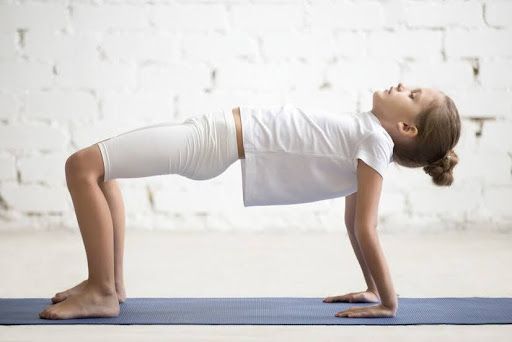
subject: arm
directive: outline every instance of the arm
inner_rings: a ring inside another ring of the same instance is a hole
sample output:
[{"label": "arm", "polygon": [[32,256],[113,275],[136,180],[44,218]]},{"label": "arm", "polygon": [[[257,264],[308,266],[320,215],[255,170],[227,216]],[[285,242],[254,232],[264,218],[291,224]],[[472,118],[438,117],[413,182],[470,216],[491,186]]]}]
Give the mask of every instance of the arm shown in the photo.
[{"label": "arm", "polygon": [[378,291],[376,285],[368,267],[365,261],[355,235],[354,227],[356,204],[357,192],[345,197],[345,223],[350,241],[352,245],[353,249],[362,271],[367,285],[367,290],[378,294]]},{"label": "arm", "polygon": [[358,158],[357,174],[358,192],[356,203],[356,207],[354,225],[355,236],[360,247],[364,259],[375,282],[383,306],[396,312],[398,304],[397,297],[393,285],[389,270],[376,232],[378,207],[382,186],[382,176],[376,171]]}]

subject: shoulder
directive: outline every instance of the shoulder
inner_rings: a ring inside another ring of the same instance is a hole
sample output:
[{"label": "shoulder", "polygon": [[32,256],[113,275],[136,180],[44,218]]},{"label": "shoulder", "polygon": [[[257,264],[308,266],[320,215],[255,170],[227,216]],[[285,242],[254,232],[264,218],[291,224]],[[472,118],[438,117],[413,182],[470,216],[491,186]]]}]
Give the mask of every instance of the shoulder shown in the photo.
[{"label": "shoulder", "polygon": [[388,151],[393,149],[394,145],[393,141],[387,132],[383,129],[375,129],[367,133],[361,138],[360,144],[363,144],[383,147]]},{"label": "shoulder", "polygon": [[386,133],[379,130],[375,130],[366,134],[359,143],[354,155],[355,164],[357,169],[359,169],[359,162],[362,160],[368,166],[372,168],[383,177],[388,165],[392,162],[393,150],[394,145],[391,139],[386,136]]}]

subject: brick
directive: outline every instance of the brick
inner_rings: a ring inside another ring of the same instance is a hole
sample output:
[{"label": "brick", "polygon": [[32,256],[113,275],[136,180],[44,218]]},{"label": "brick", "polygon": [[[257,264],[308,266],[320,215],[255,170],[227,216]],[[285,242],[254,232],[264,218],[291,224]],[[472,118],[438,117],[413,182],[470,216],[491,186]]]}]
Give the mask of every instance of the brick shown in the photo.
[{"label": "brick", "polygon": [[53,32],[67,28],[69,25],[69,17],[64,3],[57,4],[51,3],[30,2],[21,4],[0,4],[0,32],[14,32],[19,29],[31,31],[44,31]]},{"label": "brick", "polygon": [[167,90],[176,91],[180,90],[189,91],[195,90],[196,91],[204,89],[210,86],[210,72],[209,68],[203,65],[187,64],[178,63],[180,64],[158,65],[149,65],[139,68],[137,75],[137,89],[148,90]]},{"label": "brick", "polygon": [[[125,206],[125,212],[131,214],[131,219],[136,218],[140,218],[148,215],[152,215],[153,213],[149,199],[149,193],[147,188],[142,186],[124,186],[122,190],[124,204]],[[133,181],[133,179],[125,179],[128,181]]]},{"label": "brick", "polygon": [[16,41],[17,43],[17,36],[12,32],[10,33],[0,33],[0,60],[12,60],[18,57],[18,51]]},{"label": "brick", "polygon": [[512,27],[512,19],[511,15],[512,11],[512,3],[509,1],[495,1],[488,1],[484,3],[485,8],[484,12],[485,16],[485,20],[487,24],[491,26],[504,27]]},{"label": "brick", "polygon": [[300,88],[286,93],[283,102],[289,102],[304,110],[325,111],[340,115],[349,114],[354,114],[357,110],[357,96],[350,94],[333,91],[313,89],[300,89]]},{"label": "brick", "polygon": [[415,185],[414,191],[408,192],[408,198],[411,204],[411,211],[414,216],[419,215],[438,215],[445,218],[456,219],[472,211],[477,209],[480,204],[480,196],[481,192],[480,187],[473,184],[464,184],[460,182],[455,182],[450,186],[438,186],[432,183],[428,186],[420,185]]},{"label": "brick", "polygon": [[53,153],[36,156],[22,157],[18,158],[18,167],[21,177],[21,181],[25,183],[38,182],[43,182],[49,184],[57,184],[66,185],[65,168],[65,163],[69,155],[61,152],[62,153]]},{"label": "brick", "polygon": [[177,61],[179,57],[179,44],[180,40],[179,36],[165,33],[160,33],[154,34],[145,31],[143,32],[132,32],[128,33],[124,32],[108,33],[103,36],[101,43],[101,47],[107,60],[118,62],[119,61],[160,61],[162,62]]},{"label": "brick", "polygon": [[148,16],[150,6],[135,5],[129,4],[107,4],[95,5],[94,4],[72,4],[72,14],[70,22],[75,32],[82,31],[94,31],[99,32],[117,30],[133,30],[148,29],[150,26]]},{"label": "brick", "polygon": [[15,123],[13,124],[0,126],[0,147],[11,149],[32,149],[43,150],[62,149],[67,142],[67,138],[61,129],[53,127],[37,124]]},{"label": "brick", "polygon": [[380,217],[386,217],[393,214],[398,214],[403,213],[407,210],[406,203],[406,194],[402,192],[396,191],[386,191],[383,186],[383,191],[379,205],[378,211]]},{"label": "brick", "polygon": [[166,91],[147,91],[142,90],[134,92],[104,92],[101,97],[102,109],[103,117],[113,121],[115,120],[124,121],[124,120],[154,123],[162,121],[170,121],[174,119],[174,96]]},{"label": "brick", "polygon": [[52,212],[61,212],[69,209],[68,203],[66,200],[67,195],[64,187],[58,187],[54,185],[50,187],[34,184],[23,185],[9,182],[2,185],[1,194],[10,209],[23,212],[45,213]]},{"label": "brick", "polygon": [[314,29],[334,30],[341,29],[349,30],[360,29],[375,29],[383,26],[385,22],[384,9],[380,3],[376,2],[335,2],[327,4],[321,4],[317,5],[313,2],[310,8],[309,15],[311,26]]},{"label": "brick", "polygon": [[224,5],[220,4],[179,4],[177,5],[155,5],[150,7],[150,21],[160,30],[183,31],[226,30],[227,26],[227,13]]},{"label": "brick", "polygon": [[336,32],[334,35],[334,48],[336,56],[360,57],[366,55],[367,37],[366,33],[360,32]]},{"label": "brick", "polygon": [[38,89],[51,86],[53,80],[52,69],[50,65],[44,63],[34,62],[15,61],[9,62],[8,61],[2,62],[0,60],[0,89],[8,89],[17,91]]},{"label": "brick", "polygon": [[[469,86],[475,84],[472,66],[470,62],[463,60],[450,60],[445,62],[428,60],[418,60],[404,63],[401,80],[404,85],[411,85],[416,84],[417,86],[438,89],[446,93],[463,85]],[[399,83],[397,81],[395,85]]]},{"label": "brick", "polygon": [[[225,193],[222,188],[214,184],[211,180],[189,180],[187,191],[171,188],[173,189],[165,188],[153,190],[154,206],[155,210],[160,211],[173,211],[183,213],[205,213],[213,211],[218,211],[227,210],[230,206],[230,201],[226,200]],[[178,178],[183,176],[176,174],[171,174],[166,177]]]},{"label": "brick", "polygon": [[493,214],[493,220],[506,219],[508,223],[512,218],[512,212],[510,209],[510,198],[512,198],[512,185],[505,186],[501,185],[497,186],[488,186],[484,191],[483,196],[483,200],[484,206],[489,212]]},{"label": "brick", "polygon": [[467,89],[450,89],[448,94],[454,101],[457,106],[460,115],[464,117],[476,116],[480,117],[499,118],[510,118],[512,115],[512,98],[507,90],[497,90],[482,88],[472,87]]},{"label": "brick", "polygon": [[449,30],[446,32],[445,45],[446,55],[448,58],[467,57],[490,57],[494,58],[501,57],[508,57],[512,56],[512,44],[508,43],[512,40],[512,30],[473,30],[469,31],[465,30]]},{"label": "brick", "polygon": [[477,150],[482,153],[490,153],[494,152],[503,153],[510,153],[512,159],[512,139],[510,139],[510,132],[512,132],[512,124],[511,120],[496,120],[494,121],[488,121],[483,124],[481,138],[474,138],[478,141],[478,145],[472,150]]},{"label": "brick", "polygon": [[512,88],[512,62],[505,60],[480,60],[479,78],[483,87],[488,88]]},{"label": "brick", "polygon": [[87,35],[79,33],[73,34],[56,33],[40,31],[30,31],[25,34],[25,45],[22,53],[32,59],[57,63],[69,61],[73,61],[73,63],[81,63],[98,60],[99,54],[97,50],[98,44],[98,38],[93,35]]},{"label": "brick", "polygon": [[116,120],[107,120],[98,121],[92,124],[72,124],[70,128],[71,132],[71,143],[79,149],[87,147],[100,141],[142,126],[142,124],[138,122],[123,120],[122,121]]},{"label": "brick", "polygon": [[15,164],[15,160],[14,156],[2,155],[4,156],[0,156],[0,181],[12,180],[16,180],[17,174]]},{"label": "brick", "polygon": [[487,187],[491,185],[512,185],[512,158],[505,152],[484,153],[475,151],[466,151],[461,157],[459,163],[454,169],[454,174],[457,182],[473,183],[477,182]]},{"label": "brick", "polygon": [[324,62],[333,58],[337,50],[337,45],[333,36],[322,32],[307,33],[291,32],[281,32],[264,33],[261,34],[263,43],[262,50],[264,58],[271,61],[278,60],[304,59],[303,60]]},{"label": "brick", "polygon": [[106,62],[95,62],[81,63],[77,66],[73,61],[68,61],[60,63],[57,67],[58,73],[55,81],[56,85],[62,87],[68,87],[76,89],[86,88],[98,90],[127,89],[132,89],[135,87],[136,71],[135,65],[131,64],[122,64]]},{"label": "brick", "polygon": [[399,64],[393,61],[376,61],[372,59],[362,58],[357,60],[334,64],[327,66],[325,71],[326,79],[333,87],[338,88],[354,90],[358,90],[370,88],[383,89],[388,89],[390,84],[397,84],[397,80],[400,79],[400,68]]},{"label": "brick", "polygon": [[246,31],[253,33],[259,33],[263,31],[274,31],[299,29],[303,27],[304,17],[302,6],[300,5],[276,4],[278,5],[266,4],[249,4],[236,4],[231,7],[230,18],[235,29]]},{"label": "brick", "polygon": [[290,70],[290,64],[276,63],[258,64],[238,62],[234,62],[229,64],[219,65],[216,75],[217,87],[224,89],[239,89],[246,90],[248,89],[262,91],[271,90],[278,91],[288,86],[291,75]]},{"label": "brick", "polygon": [[191,116],[199,115],[217,110],[221,110],[227,108],[231,108],[239,106],[244,103],[251,103],[263,106],[266,104],[275,103],[282,103],[282,98],[277,92],[261,92],[254,94],[242,91],[243,90],[230,90],[216,89],[216,91],[212,93],[206,93],[194,94],[189,92],[185,92],[179,96],[178,100],[176,120],[181,121]]},{"label": "brick", "polygon": [[366,44],[369,56],[397,58],[402,57],[411,57],[417,59],[430,59],[441,56],[442,44],[442,33],[433,31],[410,31],[384,32],[376,31],[368,34]]},{"label": "brick", "polygon": [[241,57],[256,59],[259,55],[258,44],[257,40],[249,35],[245,32],[235,31],[231,31],[226,34],[208,31],[204,33],[198,33],[194,32],[188,33],[186,39],[182,39],[183,54],[183,58],[191,62],[203,62],[215,63],[227,60],[232,60]]},{"label": "brick", "polygon": [[12,120],[12,119],[16,118],[19,111],[19,103],[15,96],[14,96],[10,94],[6,94],[0,93],[0,119]]},{"label": "brick", "polygon": [[480,28],[484,26],[482,10],[482,3],[475,1],[458,1],[440,2],[434,2],[430,1],[420,2],[408,2],[404,8],[406,23],[409,27],[427,27],[431,28],[448,27]]},{"label": "brick", "polygon": [[89,121],[97,116],[97,101],[93,95],[87,92],[78,91],[54,90],[48,91],[36,91],[28,93],[25,97],[24,117],[30,118],[49,119],[54,119],[61,122],[73,120],[79,122]]}]

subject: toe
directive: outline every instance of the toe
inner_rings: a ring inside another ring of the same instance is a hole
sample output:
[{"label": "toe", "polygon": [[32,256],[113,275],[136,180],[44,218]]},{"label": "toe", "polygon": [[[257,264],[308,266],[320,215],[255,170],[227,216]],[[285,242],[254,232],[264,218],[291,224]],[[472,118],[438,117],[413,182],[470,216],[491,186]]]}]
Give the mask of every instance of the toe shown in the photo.
[{"label": "toe", "polygon": [[45,319],[49,317],[47,316],[48,312],[47,309],[46,309],[42,311],[41,311],[39,315],[40,318],[45,318]]},{"label": "toe", "polygon": [[46,315],[48,319],[54,319],[56,315],[52,311],[48,311],[47,315]]},{"label": "toe", "polygon": [[62,301],[63,299],[62,297],[58,296],[53,296],[55,297],[51,298],[52,303],[56,304],[57,303]]}]

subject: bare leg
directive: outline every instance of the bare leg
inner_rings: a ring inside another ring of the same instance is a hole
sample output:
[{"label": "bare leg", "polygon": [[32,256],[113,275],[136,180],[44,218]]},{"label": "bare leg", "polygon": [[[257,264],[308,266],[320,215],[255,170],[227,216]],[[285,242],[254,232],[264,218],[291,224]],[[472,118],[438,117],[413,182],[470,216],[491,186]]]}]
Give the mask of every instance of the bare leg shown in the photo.
[{"label": "bare leg", "polygon": [[[115,180],[104,182],[100,180],[99,185],[108,203],[113,223],[114,235],[114,263],[115,285],[119,303],[126,301],[126,295],[124,283],[123,264],[124,247],[125,225],[125,210],[121,191],[118,182]],[[53,304],[65,300],[68,296],[76,293],[82,290],[87,283],[87,279],[86,279],[74,287],[62,292],[58,292],[52,299]]]},{"label": "bare leg", "polygon": [[125,210],[121,191],[118,183],[114,179],[106,182],[99,182],[100,186],[107,200],[113,221],[114,233],[114,263],[115,285],[119,302],[125,302],[126,296],[124,282],[123,262],[124,250],[125,226]]},{"label": "bare leg", "polygon": [[113,317],[119,315],[120,308],[115,287],[114,262],[114,251],[113,222],[107,200],[99,185],[104,173],[101,155],[95,144],[72,155],[66,162],[66,178],[86,251],[89,272],[87,283],[81,291],[54,305],[50,305],[40,313],[40,318],[57,319],[63,319],[85,317]]}]

